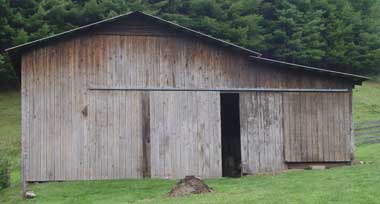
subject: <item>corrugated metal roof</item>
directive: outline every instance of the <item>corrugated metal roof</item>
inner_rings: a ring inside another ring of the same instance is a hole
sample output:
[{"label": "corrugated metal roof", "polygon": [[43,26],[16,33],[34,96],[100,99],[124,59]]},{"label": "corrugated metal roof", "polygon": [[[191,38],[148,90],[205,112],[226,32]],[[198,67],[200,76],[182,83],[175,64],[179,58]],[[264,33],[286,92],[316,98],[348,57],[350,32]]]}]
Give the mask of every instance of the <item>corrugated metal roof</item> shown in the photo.
[{"label": "corrugated metal roof", "polygon": [[205,34],[180,25],[146,13],[136,11],[124,14],[83,26],[70,30],[54,35],[50,36],[26,43],[9,48],[5,50],[8,53],[12,60],[12,63],[16,66],[16,70],[19,74],[20,64],[20,55],[24,52],[47,43],[53,43],[59,39],[71,37],[73,35],[84,32],[90,29],[119,20],[126,19],[132,16],[136,16],[147,17],[157,22],[188,33],[195,36],[213,43],[215,43],[221,46],[227,47],[246,54],[257,60],[289,66],[296,68],[327,74],[350,79],[356,83],[360,83],[365,80],[369,79],[368,77],[328,70],[312,67],[290,63],[285,62],[261,57],[262,55],[261,53],[248,49],[226,41]]}]

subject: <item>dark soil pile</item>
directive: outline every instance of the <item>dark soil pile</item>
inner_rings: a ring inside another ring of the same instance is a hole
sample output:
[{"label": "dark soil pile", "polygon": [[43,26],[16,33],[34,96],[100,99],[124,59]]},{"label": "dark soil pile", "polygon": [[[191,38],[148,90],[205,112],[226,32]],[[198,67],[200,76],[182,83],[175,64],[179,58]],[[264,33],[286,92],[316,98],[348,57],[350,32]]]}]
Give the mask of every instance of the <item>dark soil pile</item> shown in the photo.
[{"label": "dark soil pile", "polygon": [[185,178],[180,180],[172,189],[169,193],[170,198],[171,197],[179,197],[186,196],[192,194],[197,194],[213,192],[213,189],[208,187],[201,179],[197,178],[194,176],[186,176]]}]

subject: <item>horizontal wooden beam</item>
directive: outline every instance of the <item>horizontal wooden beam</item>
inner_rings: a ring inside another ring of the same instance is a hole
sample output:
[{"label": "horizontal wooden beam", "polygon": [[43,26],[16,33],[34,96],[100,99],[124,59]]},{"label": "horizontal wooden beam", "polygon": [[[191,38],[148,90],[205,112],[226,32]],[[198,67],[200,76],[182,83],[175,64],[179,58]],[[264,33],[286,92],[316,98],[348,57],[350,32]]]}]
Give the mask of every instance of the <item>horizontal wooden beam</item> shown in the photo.
[{"label": "horizontal wooden beam", "polygon": [[281,92],[349,92],[349,89],[308,89],[276,88],[219,88],[211,89],[193,88],[195,89],[189,88],[139,88],[107,87],[90,87],[89,90],[93,90],[116,91],[207,91],[228,92]]}]

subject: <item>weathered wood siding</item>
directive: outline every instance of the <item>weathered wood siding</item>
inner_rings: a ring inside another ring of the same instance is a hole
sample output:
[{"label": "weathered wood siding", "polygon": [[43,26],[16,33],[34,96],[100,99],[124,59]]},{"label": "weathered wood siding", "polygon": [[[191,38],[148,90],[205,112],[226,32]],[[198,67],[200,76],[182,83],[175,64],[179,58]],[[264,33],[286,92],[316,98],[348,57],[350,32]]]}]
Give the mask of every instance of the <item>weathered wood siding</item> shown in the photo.
[{"label": "weathered wood siding", "polygon": [[[133,29],[129,33],[125,34],[128,27],[110,29],[106,34],[103,28],[96,32],[89,32],[85,35],[77,36],[35,49],[22,55],[22,135],[26,181],[94,179],[99,178],[93,171],[84,159],[89,147],[88,144],[91,133],[89,117],[83,115],[82,110],[92,105],[91,87],[103,87],[107,88],[124,87],[134,88],[155,87],[198,88],[252,88],[256,87],[267,88],[351,88],[351,83],[343,80],[296,70],[275,67],[254,62],[247,57],[179,33],[174,35],[159,31],[155,32],[157,27],[143,23],[144,31]],[[103,178],[120,178],[109,171]],[[129,116],[126,120],[135,120]],[[101,141],[92,141],[97,144]],[[219,175],[217,171],[213,176]],[[128,150],[124,149],[126,155]]]},{"label": "weathered wood siding", "polygon": [[286,167],[283,152],[283,124],[282,93],[266,92],[256,92],[254,93],[240,93],[240,104],[241,138],[242,173],[247,174],[252,174],[266,172],[277,172],[285,169]]},{"label": "weathered wood siding", "polygon": [[284,111],[284,127],[285,149],[285,160],[288,162],[323,162],[350,161],[352,152],[351,145],[351,126],[350,99],[351,93],[283,93]]},{"label": "weathered wood siding", "polygon": [[203,178],[220,177],[222,174],[221,161],[221,140],[220,117],[220,97],[218,92],[151,92],[150,98],[151,106],[150,123],[151,131],[151,176],[155,178],[182,178],[187,175],[195,175]]},{"label": "weathered wood siding", "polygon": [[[91,179],[107,179],[130,178],[141,178],[143,175],[143,122],[142,102],[143,93],[139,92],[109,91],[91,91],[88,112],[88,137],[82,137],[84,142],[77,142],[77,144],[83,143],[85,148],[80,158],[79,164],[85,165],[83,169],[84,177],[88,177]],[[86,112],[84,109],[83,114]]]}]

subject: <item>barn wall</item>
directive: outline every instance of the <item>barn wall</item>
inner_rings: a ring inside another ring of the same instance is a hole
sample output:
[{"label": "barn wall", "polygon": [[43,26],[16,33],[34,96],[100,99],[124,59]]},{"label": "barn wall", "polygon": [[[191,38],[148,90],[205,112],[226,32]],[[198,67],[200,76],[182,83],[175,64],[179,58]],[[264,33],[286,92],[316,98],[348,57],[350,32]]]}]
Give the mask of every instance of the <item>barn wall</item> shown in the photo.
[{"label": "barn wall", "polygon": [[188,175],[194,175],[203,178],[222,177],[221,158],[221,140],[220,117],[220,99],[218,92],[151,92],[150,97],[150,107],[151,111],[150,118],[151,136],[150,134],[151,146],[151,176],[154,178],[173,178],[177,179],[182,178]]},{"label": "barn wall", "polygon": [[97,179],[142,178],[143,174],[143,130],[144,126],[142,101],[145,94],[140,92],[108,91],[90,91],[88,110],[84,109],[82,112],[88,119],[88,133],[81,137],[75,138],[79,141],[74,141],[72,145],[78,145],[75,149],[79,149],[84,146],[83,151],[72,156],[73,159],[77,159],[74,164],[84,165],[81,169],[84,171],[70,177],[80,176],[86,178]]},{"label": "barn wall", "polygon": [[[96,35],[80,41],[80,46],[79,50],[87,52],[91,61],[87,62],[84,66],[94,69],[97,73],[97,77],[104,79],[94,81],[90,79],[87,86],[94,87],[132,88],[161,87],[188,88],[351,88],[351,85],[344,83],[340,83],[333,78],[324,77],[320,77],[303,72],[284,69],[277,69],[271,66],[251,61],[246,57],[242,56],[237,53],[230,53],[212,46],[206,46],[204,43],[195,41],[191,38],[146,36],[128,36]],[[103,60],[97,60],[96,56],[104,56]]]},{"label": "barn wall", "polygon": [[285,160],[289,162],[320,162],[327,161],[331,162],[342,161],[350,161],[353,153],[351,147],[352,140],[351,135],[351,122],[350,101],[351,93],[283,93],[284,123],[285,153]]},{"label": "barn wall", "polygon": [[[24,54],[22,58],[22,120],[23,152],[26,170],[26,177],[28,181],[94,179],[89,172],[93,171],[83,160],[87,146],[85,142],[100,143],[96,140],[84,141],[90,138],[91,132],[91,120],[82,113],[84,108],[93,105],[90,88],[95,87],[111,88],[124,87],[132,88],[157,87],[192,88],[352,88],[350,83],[330,77],[322,76],[299,71],[277,68],[251,61],[245,56],[203,42],[187,36],[163,34],[158,35],[147,32],[140,32],[130,33],[126,35],[118,33],[104,33],[100,31],[93,35],[89,34],[58,42],[53,45],[38,48]],[[150,30],[148,25],[144,30]],[[107,178],[113,178],[110,174]]]},{"label": "barn wall", "polygon": [[283,140],[283,106],[282,93],[266,92],[256,92],[252,93],[240,93],[240,109],[241,131],[242,170],[242,173],[247,174],[252,174],[266,172],[278,172],[287,168],[286,166],[283,154],[283,149],[284,145]]},{"label": "barn wall", "polygon": [[241,134],[242,160],[243,173],[275,172],[285,169],[287,162],[343,162],[350,161],[353,157],[351,130],[351,92],[337,93],[328,93],[286,92],[282,93],[266,92],[240,93]]}]

